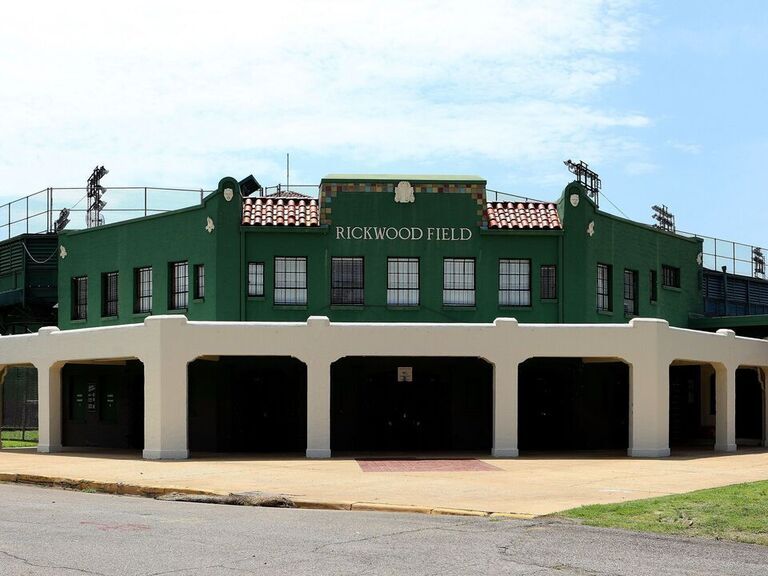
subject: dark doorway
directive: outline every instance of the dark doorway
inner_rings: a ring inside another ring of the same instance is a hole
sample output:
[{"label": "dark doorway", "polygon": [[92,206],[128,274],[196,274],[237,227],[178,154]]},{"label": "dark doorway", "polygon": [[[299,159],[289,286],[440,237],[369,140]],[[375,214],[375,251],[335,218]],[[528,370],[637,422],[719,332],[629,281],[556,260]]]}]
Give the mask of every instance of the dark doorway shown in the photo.
[{"label": "dark doorway", "polygon": [[736,440],[738,445],[762,445],[764,418],[763,414],[764,406],[764,392],[756,369],[737,369],[736,374]]},{"label": "dark doorway", "polygon": [[127,449],[143,449],[144,411],[144,377],[143,364],[136,359],[112,364],[67,364],[62,369],[62,409],[62,442],[64,446],[77,447],[93,447]]},{"label": "dark doorway", "polygon": [[714,371],[702,380],[702,365],[678,365],[670,367],[669,374],[670,387],[669,408],[669,428],[670,446],[679,448],[714,447],[715,440],[716,390],[716,377]]},{"label": "dark doorway", "polygon": [[362,452],[385,451],[395,452],[414,451],[490,451],[492,434],[492,396],[493,366],[483,360],[476,358],[348,357],[335,362],[331,369],[331,446],[333,451],[353,451]]},{"label": "dark doorway", "polygon": [[199,359],[189,364],[188,372],[189,398],[188,442],[190,451],[229,452],[303,452],[306,448],[307,393],[305,364],[294,357],[222,357],[215,359]]},{"label": "dark doorway", "polygon": [[629,383],[628,365],[620,362],[586,362],[581,359],[557,358],[534,358],[521,364],[519,370],[519,446],[521,450],[593,450],[626,449],[628,445]]}]

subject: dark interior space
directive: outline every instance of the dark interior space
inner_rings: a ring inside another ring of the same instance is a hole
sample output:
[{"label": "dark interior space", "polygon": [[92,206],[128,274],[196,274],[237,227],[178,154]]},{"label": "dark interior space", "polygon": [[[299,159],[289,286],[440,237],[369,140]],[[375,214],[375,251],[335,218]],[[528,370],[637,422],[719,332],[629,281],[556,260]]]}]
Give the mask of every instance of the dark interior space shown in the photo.
[{"label": "dark interior space", "polygon": [[519,366],[519,450],[541,451],[548,450],[593,450],[626,449],[628,445],[629,409],[629,373],[627,364],[619,362],[585,362],[581,359],[557,358],[537,358],[528,360]]},{"label": "dark interior space", "polygon": [[[715,376],[714,372],[704,383],[701,376],[701,365],[680,365],[670,367],[669,375],[670,387],[669,414],[669,428],[670,446],[679,448],[704,446],[714,448],[715,438],[714,418],[716,413]],[[703,395],[703,386],[709,386],[708,395]]]},{"label": "dark interior space", "polygon": [[294,357],[221,357],[215,360],[199,359],[189,364],[188,372],[189,397],[188,443],[190,451],[271,453],[278,452],[302,452],[306,449],[307,391],[306,365]]},{"label": "dark interior space", "polygon": [[331,446],[333,451],[377,452],[490,451],[492,438],[492,394],[493,366],[480,358],[348,357],[333,363],[331,371]]},{"label": "dark interior space", "polygon": [[756,369],[745,368],[736,370],[736,434],[737,444],[746,445],[761,445],[763,437],[763,428],[764,392]]},{"label": "dark interior space", "polygon": [[143,449],[144,379],[143,364],[135,359],[113,364],[67,364],[62,369],[62,386],[63,418],[62,442],[64,446],[127,449]]}]

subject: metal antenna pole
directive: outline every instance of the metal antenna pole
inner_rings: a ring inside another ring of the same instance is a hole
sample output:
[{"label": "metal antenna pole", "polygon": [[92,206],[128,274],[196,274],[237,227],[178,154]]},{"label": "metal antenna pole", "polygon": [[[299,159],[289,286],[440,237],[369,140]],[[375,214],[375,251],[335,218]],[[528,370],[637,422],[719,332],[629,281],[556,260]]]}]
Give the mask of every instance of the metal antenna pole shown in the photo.
[{"label": "metal antenna pole", "polygon": [[290,189],[290,156],[288,152],[286,155],[286,189],[289,193]]}]

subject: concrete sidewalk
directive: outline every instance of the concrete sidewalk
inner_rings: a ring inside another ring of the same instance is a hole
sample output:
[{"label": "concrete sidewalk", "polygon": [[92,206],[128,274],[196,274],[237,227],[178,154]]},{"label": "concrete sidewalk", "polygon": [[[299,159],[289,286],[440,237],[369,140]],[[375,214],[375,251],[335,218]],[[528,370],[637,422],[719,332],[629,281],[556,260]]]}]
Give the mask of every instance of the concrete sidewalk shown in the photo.
[{"label": "concrete sidewalk", "polygon": [[261,491],[287,495],[300,506],[348,509],[395,509],[434,513],[494,513],[524,515],[542,515],[586,504],[619,502],[744,482],[768,479],[768,450],[746,448],[731,454],[718,454],[708,451],[681,453],[664,459],[637,459],[615,454],[578,453],[555,455],[525,456],[513,459],[481,458],[481,471],[384,472],[364,471],[355,459],[308,460],[301,457],[234,456],[218,455],[179,461],[150,461],[141,459],[138,453],[94,452],[67,452],[56,454],[38,454],[31,449],[7,449],[0,451],[0,480],[24,481],[23,475],[73,481],[90,480],[96,490],[116,483],[155,490],[181,490],[227,494],[231,492]]}]

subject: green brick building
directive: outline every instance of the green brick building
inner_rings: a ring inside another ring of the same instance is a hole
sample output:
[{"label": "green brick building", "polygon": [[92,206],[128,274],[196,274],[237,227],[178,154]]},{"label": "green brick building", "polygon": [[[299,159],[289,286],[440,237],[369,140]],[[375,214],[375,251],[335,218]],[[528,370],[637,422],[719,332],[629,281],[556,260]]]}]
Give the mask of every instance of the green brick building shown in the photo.
[{"label": "green brick building", "polygon": [[[701,242],[600,212],[579,183],[570,184],[556,202],[488,201],[484,180],[476,176],[330,175],[321,181],[318,200],[292,193],[241,198],[239,182],[228,177],[198,206],[154,216],[61,234],[59,268],[59,327],[67,329],[139,322],[148,314],[184,313],[191,320],[248,321],[300,321],[314,315],[328,316],[332,321],[391,322],[490,322],[499,317],[515,317],[521,322],[552,323],[587,323],[624,322],[635,316],[665,318],[674,326],[688,326],[690,316],[701,314]],[[405,201],[396,201],[396,189],[401,182]]]}]

